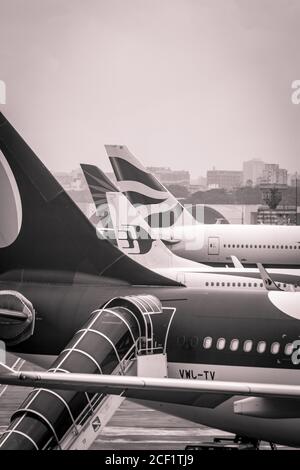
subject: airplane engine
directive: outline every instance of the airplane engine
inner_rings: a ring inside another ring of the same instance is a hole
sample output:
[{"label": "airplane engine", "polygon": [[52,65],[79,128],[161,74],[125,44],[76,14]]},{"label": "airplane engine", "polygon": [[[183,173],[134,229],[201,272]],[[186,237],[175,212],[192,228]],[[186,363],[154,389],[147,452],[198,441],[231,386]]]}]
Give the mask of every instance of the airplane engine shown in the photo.
[{"label": "airplane engine", "polygon": [[[85,325],[77,331],[72,339],[56,360],[49,371],[53,372],[101,374],[126,374],[127,363],[137,352],[148,348],[149,339],[152,335],[150,313],[161,313],[161,305],[159,300],[152,296],[127,296],[113,299],[101,308],[93,312]],[[13,414],[10,425],[0,439],[0,449],[36,450],[60,448],[61,441],[72,428],[75,435],[84,426],[85,420],[93,414],[96,406],[105,398],[104,394],[94,394],[72,391],[33,389],[19,409]]]},{"label": "airplane engine", "polygon": [[35,311],[33,305],[22,295],[18,292],[14,291],[0,291],[0,340],[4,341],[9,346],[16,345],[24,341],[33,334],[35,322]]}]

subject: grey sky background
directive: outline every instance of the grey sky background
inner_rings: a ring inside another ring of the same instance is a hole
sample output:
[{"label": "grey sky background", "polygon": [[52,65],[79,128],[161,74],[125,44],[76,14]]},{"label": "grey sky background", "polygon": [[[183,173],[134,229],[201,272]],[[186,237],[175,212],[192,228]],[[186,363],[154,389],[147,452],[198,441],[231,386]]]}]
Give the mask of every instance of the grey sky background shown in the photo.
[{"label": "grey sky background", "polygon": [[244,160],[255,158],[277,163],[291,171],[300,170],[300,107],[291,103],[291,83],[300,77],[300,0],[0,0],[0,78],[7,84],[7,104],[1,108],[51,171],[69,170],[82,162],[98,164],[105,171],[111,170],[104,149],[104,144],[126,144],[145,165],[161,165],[190,170],[193,178],[214,166],[218,169],[240,169]]}]

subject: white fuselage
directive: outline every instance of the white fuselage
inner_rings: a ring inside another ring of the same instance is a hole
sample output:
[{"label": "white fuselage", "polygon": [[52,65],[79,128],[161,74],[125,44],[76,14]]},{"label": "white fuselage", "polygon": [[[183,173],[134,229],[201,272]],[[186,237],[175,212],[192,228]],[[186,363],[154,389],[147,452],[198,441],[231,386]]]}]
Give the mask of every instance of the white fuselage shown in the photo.
[{"label": "white fuselage", "polygon": [[[231,268],[214,268],[211,270],[203,271],[192,268],[190,269],[173,267],[175,268],[152,268],[152,270],[162,275],[175,280],[183,284],[188,287],[194,287],[207,290],[221,289],[240,290],[261,290],[265,289],[264,283],[259,273],[258,269],[250,268],[241,269]],[[289,270],[271,269],[267,271],[276,282],[276,284],[280,289],[300,291],[300,269]]]},{"label": "white fuselage", "polygon": [[159,229],[157,234],[167,245],[174,253],[185,258],[202,263],[223,264],[231,263],[231,256],[235,255],[244,265],[252,265],[257,263],[261,263],[268,267],[285,267],[289,266],[294,267],[300,267],[300,227],[296,226],[245,225],[228,225],[217,224],[211,225],[178,226],[178,227]]}]

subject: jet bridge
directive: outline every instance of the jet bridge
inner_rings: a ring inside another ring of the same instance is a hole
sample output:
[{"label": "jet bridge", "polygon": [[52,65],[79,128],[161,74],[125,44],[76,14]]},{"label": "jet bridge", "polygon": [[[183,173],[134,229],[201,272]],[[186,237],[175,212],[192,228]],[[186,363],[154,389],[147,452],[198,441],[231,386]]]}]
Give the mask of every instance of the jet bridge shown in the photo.
[{"label": "jet bridge", "polygon": [[[68,373],[72,372],[85,373],[166,377],[167,371],[166,345],[168,333],[175,311],[164,312],[160,301],[152,295],[113,298],[101,308],[93,312],[88,322],[76,334],[59,356],[49,371]],[[17,411],[12,416],[10,425],[0,439],[0,449],[38,450],[47,449],[88,449],[124,400],[123,393],[118,396],[84,393],[75,391],[49,390],[40,388],[32,391]],[[157,327],[157,318],[164,314],[164,331]]]}]

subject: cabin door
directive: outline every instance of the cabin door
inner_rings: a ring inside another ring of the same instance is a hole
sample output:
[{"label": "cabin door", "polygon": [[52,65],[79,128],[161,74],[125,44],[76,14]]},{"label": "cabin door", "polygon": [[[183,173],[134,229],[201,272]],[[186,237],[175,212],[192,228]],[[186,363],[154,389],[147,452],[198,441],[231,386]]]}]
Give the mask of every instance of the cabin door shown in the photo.
[{"label": "cabin door", "polygon": [[208,255],[219,255],[220,251],[220,241],[219,237],[209,237],[208,240]]}]

